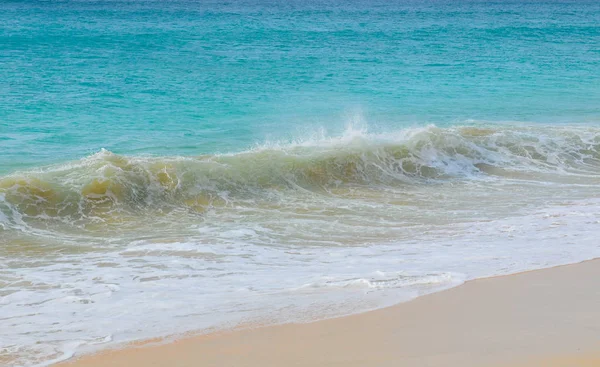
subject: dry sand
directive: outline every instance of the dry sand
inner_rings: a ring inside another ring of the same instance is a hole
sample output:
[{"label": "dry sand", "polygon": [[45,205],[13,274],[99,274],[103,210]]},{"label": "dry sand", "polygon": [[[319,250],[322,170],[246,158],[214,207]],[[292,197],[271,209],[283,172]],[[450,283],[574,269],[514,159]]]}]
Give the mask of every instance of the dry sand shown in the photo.
[{"label": "dry sand", "polygon": [[267,367],[309,366],[380,367],[394,366],[419,367],[521,366],[568,367],[600,367],[600,260],[507,276],[475,280],[453,289],[425,296],[392,307],[357,315],[305,324],[291,324],[187,338],[169,344],[141,347],[132,347],[90,355],[59,365],[73,367],[140,367],[145,366],[183,367],[228,366]]}]

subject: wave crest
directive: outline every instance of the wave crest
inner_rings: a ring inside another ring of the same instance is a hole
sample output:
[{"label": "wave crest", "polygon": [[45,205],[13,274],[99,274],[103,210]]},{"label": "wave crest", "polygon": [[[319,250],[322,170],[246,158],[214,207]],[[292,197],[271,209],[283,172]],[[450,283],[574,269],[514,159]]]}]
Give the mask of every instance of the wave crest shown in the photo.
[{"label": "wave crest", "polygon": [[267,198],[276,193],[294,191],[324,194],[342,186],[366,186],[373,187],[424,184],[498,176],[504,178],[550,179],[560,177],[597,176],[600,172],[600,129],[579,127],[497,126],[463,126],[447,128],[429,126],[424,128],[402,130],[387,134],[351,133],[338,138],[320,139],[281,145],[265,145],[242,153],[193,157],[126,157],[104,150],[78,161],[31,171],[16,173],[0,179],[0,211],[13,221],[58,219],[80,225],[95,221],[104,221],[138,213],[149,208],[165,211],[182,209],[201,214],[210,208],[225,206],[237,200]]}]

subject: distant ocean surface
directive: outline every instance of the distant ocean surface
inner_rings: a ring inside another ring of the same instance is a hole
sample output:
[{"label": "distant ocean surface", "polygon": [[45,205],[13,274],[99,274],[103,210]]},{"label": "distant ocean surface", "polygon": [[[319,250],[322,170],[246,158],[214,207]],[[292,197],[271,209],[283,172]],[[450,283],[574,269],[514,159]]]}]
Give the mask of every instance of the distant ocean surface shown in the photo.
[{"label": "distant ocean surface", "polygon": [[46,365],[86,351],[129,341],[188,332],[206,332],[238,326],[312,320],[373,309],[460,284],[469,279],[567,263],[600,257],[600,1],[563,1],[298,1],[179,1],[7,0],[0,2],[0,364],[10,366]]}]

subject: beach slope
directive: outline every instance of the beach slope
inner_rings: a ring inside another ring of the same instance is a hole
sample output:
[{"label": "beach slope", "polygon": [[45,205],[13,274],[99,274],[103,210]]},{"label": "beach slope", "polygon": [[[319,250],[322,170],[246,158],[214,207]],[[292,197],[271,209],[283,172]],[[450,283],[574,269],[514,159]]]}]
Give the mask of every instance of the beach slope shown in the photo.
[{"label": "beach slope", "polygon": [[62,367],[147,366],[183,367],[194,366],[246,366],[250,367],[285,366],[340,366],[349,367],[420,366],[435,367],[534,366],[555,367],[600,366],[600,261],[596,260],[583,263],[506,276],[474,280],[453,289],[421,297],[409,302],[367,313],[306,324],[290,324],[186,338],[167,344],[107,351],[62,363]]}]

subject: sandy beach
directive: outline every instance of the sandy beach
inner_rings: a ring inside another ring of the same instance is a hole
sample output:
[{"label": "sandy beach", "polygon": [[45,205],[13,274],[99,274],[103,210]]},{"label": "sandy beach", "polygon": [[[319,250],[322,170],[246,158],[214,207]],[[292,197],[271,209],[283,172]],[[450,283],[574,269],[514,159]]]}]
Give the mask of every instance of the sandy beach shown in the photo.
[{"label": "sandy beach", "polygon": [[554,366],[559,367],[600,366],[600,260],[505,276],[474,280],[449,290],[425,296],[391,307],[361,314],[304,324],[290,324],[186,338],[166,344],[106,351],[58,364],[65,367],[138,366],[165,366],[173,367],[196,366],[406,366],[448,367],[455,366]]}]

